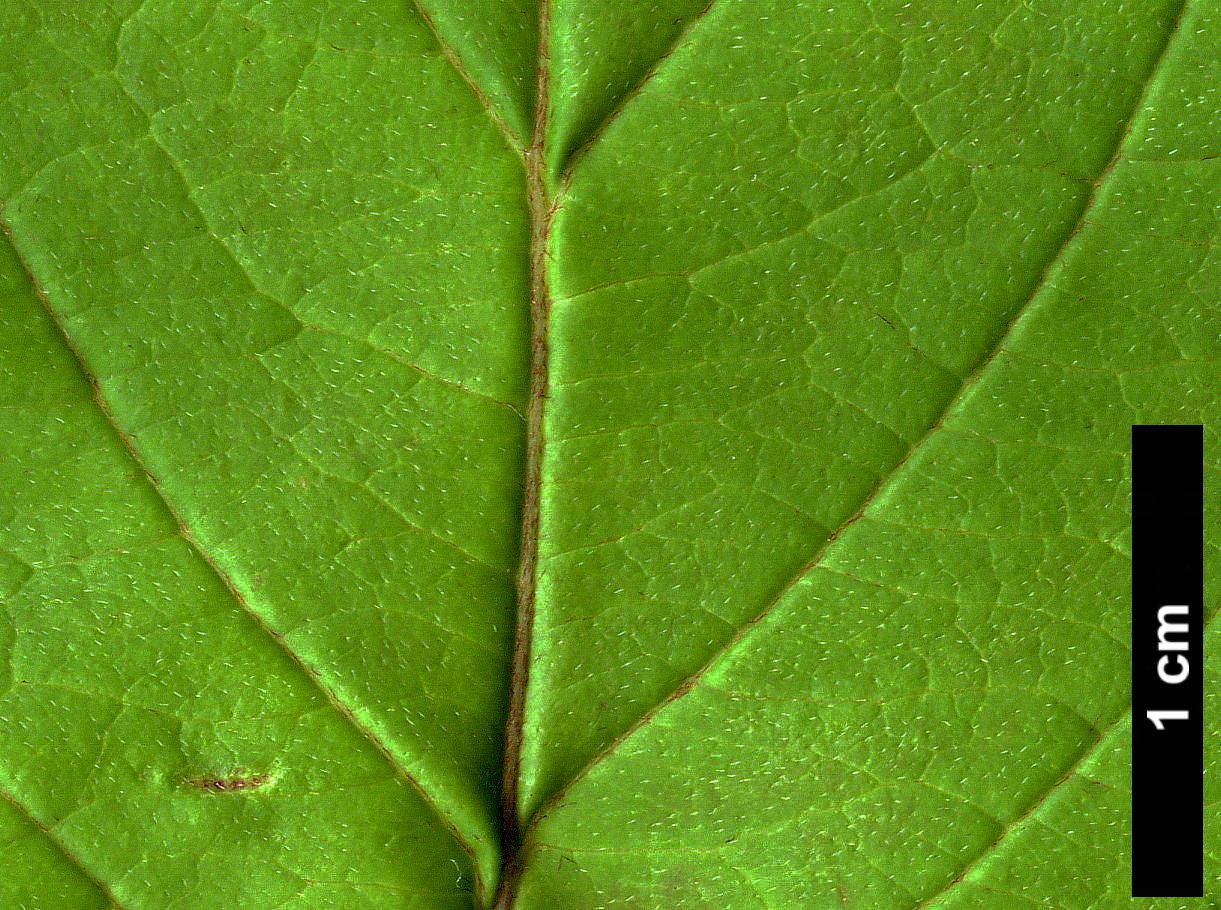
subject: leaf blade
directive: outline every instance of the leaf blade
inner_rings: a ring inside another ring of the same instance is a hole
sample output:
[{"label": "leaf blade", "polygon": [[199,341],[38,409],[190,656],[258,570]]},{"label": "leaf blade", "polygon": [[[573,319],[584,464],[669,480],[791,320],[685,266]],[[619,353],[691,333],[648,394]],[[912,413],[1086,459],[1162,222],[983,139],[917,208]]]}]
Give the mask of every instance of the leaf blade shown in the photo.
[{"label": "leaf blade", "polygon": [[[474,18],[461,4],[372,1],[347,7],[123,0],[102,10],[23,3],[0,31],[15,64],[0,76],[0,129],[15,142],[0,171],[14,236],[108,409],[45,371],[78,369],[55,345],[0,350],[0,383],[40,478],[27,490],[11,470],[0,505],[20,518],[0,531],[4,665],[0,780],[29,800],[30,816],[131,907],[194,906],[858,906],[1130,906],[1110,853],[1122,853],[1123,691],[1097,683],[1122,676],[1127,419],[1205,420],[1216,411],[1215,132],[1198,112],[1215,89],[1216,14],[1196,3],[980,4],[946,13],[937,4],[733,5],[496,4]],[[179,673],[149,643],[176,649],[186,640]],[[527,648],[511,667],[514,610]],[[32,290],[12,286],[13,313],[24,312]],[[517,784],[528,843],[517,853]]]}]

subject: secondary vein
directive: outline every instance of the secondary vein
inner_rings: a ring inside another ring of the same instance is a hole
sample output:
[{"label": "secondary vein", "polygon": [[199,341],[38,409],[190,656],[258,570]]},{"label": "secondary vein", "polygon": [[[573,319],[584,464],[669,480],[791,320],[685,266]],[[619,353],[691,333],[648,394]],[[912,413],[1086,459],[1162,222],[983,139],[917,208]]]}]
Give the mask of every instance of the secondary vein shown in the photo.
[{"label": "secondary vein", "polygon": [[0,787],[0,797],[43,834],[58,850],[65,860],[70,864],[94,886],[98,889],[110,904],[112,910],[123,910],[123,906],[118,900],[104,881],[87,868],[83,861],[73,853],[54,831],[34,816],[31,810],[8,789]]},{"label": "secondary vein", "polygon": [[688,694],[710,669],[728,657],[745,637],[771,615],[793,589],[819,565],[844,531],[861,518],[875,499],[889,488],[902,473],[902,469],[944,426],[948,418],[961,404],[1006,346],[1059,267],[1085,225],[1103,186],[1121,159],[1137,116],[1144,107],[1152,86],[1183,19],[1187,3],[1183,0],[1141,86],[1128,117],[1120,130],[1111,156],[1099,172],[1072,225],[1042,269],[1025,298],[1014,310],[991,349],[980,358],[938,416],[919,439],[912,443],[899,461],[865,496],[854,513],[826,538],[813,555],[762,609],[748,621],[698,669],[688,676],[671,692],[592,758],[563,786],[553,793],[533,815],[521,840],[529,838],[541,820],[564,799],[571,788],[668,706]]},{"label": "secondary vein", "polygon": [[705,6],[696,13],[675,36],[669,47],[653,62],[635,84],[628,88],[601,121],[589,131],[588,135],[578,141],[570,154],[557,164],[561,169],[559,179],[561,186],[567,186],[578,163],[610,126],[655,77],[665,62],[687,43],[689,37],[695,29],[710,13],[719,0],[707,0]]},{"label": "secondary vein", "polygon": [[287,644],[282,637],[245,599],[232,579],[192,535],[185,520],[168,498],[114,415],[96,377],[89,369],[83,356],[74,344],[60,316],[50,304],[42,287],[14,241],[11,229],[0,207],[0,232],[12,247],[26,274],[36,297],[93,394],[92,399],[128,456],[144,476],[151,490],[178,527],[179,534],[199,559],[203,561],[229,593],[238,608],[284,652],[341,716],[378,750],[397,776],[413,787],[462,850],[469,856],[479,890],[481,875],[473,847],[462,837],[456,826],[426,790],[373,731],[356,718],[353,712],[323,680],[320,674]]},{"label": "secondary vein", "polygon": [[444,57],[461,80],[466,83],[470,90],[503,135],[507,144],[520,157],[525,150],[523,141],[497,110],[487,95],[473,77],[454,48],[443,38],[442,34],[420,0],[413,0],[413,5],[416,11],[436,42]]},{"label": "secondary vein", "polygon": [[[965,863],[951,880],[936,892],[920,901],[912,910],[924,910],[963,882],[988,859],[1004,849],[1014,833],[1023,829],[1026,823],[1057,791],[1075,778],[1087,762],[1102,749],[1126,719],[1130,720],[1131,704],[1129,704],[1119,716],[1100,731],[1095,739],[1082,750],[1056,783],[1036,797],[1023,813],[1005,826],[999,838],[989,846]],[[1212,628],[1219,613],[1215,612],[1206,622],[1201,633],[1206,634]]]}]

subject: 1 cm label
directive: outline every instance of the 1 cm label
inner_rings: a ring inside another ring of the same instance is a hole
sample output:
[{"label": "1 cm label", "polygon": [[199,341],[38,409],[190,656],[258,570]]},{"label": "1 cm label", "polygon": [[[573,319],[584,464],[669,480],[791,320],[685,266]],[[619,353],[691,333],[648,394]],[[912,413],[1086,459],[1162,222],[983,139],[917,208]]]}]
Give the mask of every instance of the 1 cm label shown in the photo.
[{"label": "1 cm label", "polygon": [[[1190,674],[1190,662],[1186,653],[1189,649],[1188,637],[1190,629],[1186,618],[1189,612],[1188,605],[1165,605],[1158,610],[1158,651],[1163,653],[1157,665],[1159,679],[1165,684],[1176,685],[1186,681]],[[1189,719],[1189,710],[1147,710],[1146,715],[1158,731],[1167,729],[1163,721]],[[1172,621],[1176,615],[1182,615],[1184,622]]]}]

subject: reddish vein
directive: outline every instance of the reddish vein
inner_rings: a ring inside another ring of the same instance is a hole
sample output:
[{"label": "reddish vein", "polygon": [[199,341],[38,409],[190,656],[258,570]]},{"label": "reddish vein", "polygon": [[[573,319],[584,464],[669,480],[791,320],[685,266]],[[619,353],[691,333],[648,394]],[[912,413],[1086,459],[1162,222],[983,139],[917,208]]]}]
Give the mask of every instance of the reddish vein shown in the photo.
[{"label": "reddish vein", "polygon": [[77,854],[72,851],[53,829],[35,816],[29,807],[8,790],[0,788],[0,798],[9,804],[32,825],[38,829],[59,851],[67,862],[89,881],[104,896],[111,906],[111,910],[122,910],[123,906],[106,883],[91,871]]},{"label": "reddish vein", "polygon": [[886,492],[901,474],[901,469],[921,451],[960,407],[997,358],[1004,353],[1028,313],[1054,278],[1078,236],[1084,228],[1106,182],[1122,159],[1130,136],[1184,18],[1187,0],[1180,3],[1165,39],[1136,95],[1132,109],[1117,136],[1112,154],[1092,182],[1090,190],[1081,204],[1076,219],[1040,272],[1028,294],[1011,313],[990,350],[979,359],[943,408],[940,415],[910,447],[890,471],[864,497],[853,514],[825,538],[808,562],[780,588],[764,607],[743,625],[694,672],[595,755],[562,786],[548,797],[530,819],[524,837],[531,838],[543,818],[563,802],[572,788],[669,706],[689,694],[709,671],[734,652],[741,641],[767,620],[797,586],[818,567],[843,533],[862,517],[878,496]]},{"label": "reddish vein", "polygon": [[129,458],[145,477],[151,490],[177,526],[179,535],[229,593],[236,605],[304,674],[333,708],[379,752],[398,776],[413,788],[470,860],[477,890],[482,886],[482,878],[474,847],[464,838],[451,818],[373,729],[365,724],[329,685],[318,670],[288,644],[284,638],[242,594],[235,580],[195,538],[184,516],[171,501],[116,417],[97,377],[89,367],[83,354],[73,342],[63,318],[51,305],[44,289],[14,240],[12,231],[0,205],[0,236],[7,240],[23,268],[36,298],[55,328],[61,342],[74,359],[80,374],[91,389],[93,402],[107,422]]},{"label": "reddish vein", "polygon": [[501,802],[502,828],[502,876],[495,907],[507,908],[512,902],[520,869],[519,850],[521,839],[518,799],[525,700],[535,608],[544,432],[544,407],[548,392],[548,330],[550,295],[547,278],[548,237],[556,208],[546,176],[545,146],[549,112],[549,36],[550,0],[539,0],[539,41],[533,133],[525,154],[528,205],[530,217],[530,392],[527,416],[526,469],[522,506],[520,559],[517,580],[517,616],[505,737]]}]

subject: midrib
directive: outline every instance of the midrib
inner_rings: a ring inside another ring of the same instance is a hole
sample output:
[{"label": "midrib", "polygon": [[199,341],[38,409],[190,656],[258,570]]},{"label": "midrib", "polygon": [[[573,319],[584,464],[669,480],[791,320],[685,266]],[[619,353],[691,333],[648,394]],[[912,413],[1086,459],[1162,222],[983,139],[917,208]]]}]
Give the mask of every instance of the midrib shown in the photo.
[{"label": "midrib", "polygon": [[494,902],[497,910],[505,910],[513,904],[520,869],[521,826],[518,809],[525,698],[529,672],[537,586],[537,565],[544,440],[544,410],[548,392],[548,332],[551,301],[547,275],[548,247],[557,198],[550,189],[546,156],[546,137],[549,119],[549,77],[550,0],[540,0],[534,120],[529,145],[525,148],[526,190],[530,221],[529,265],[530,349],[525,478],[521,511],[521,537],[519,567],[516,582],[516,623],[509,689],[509,702],[505,736],[501,801],[501,863],[499,888]]}]

